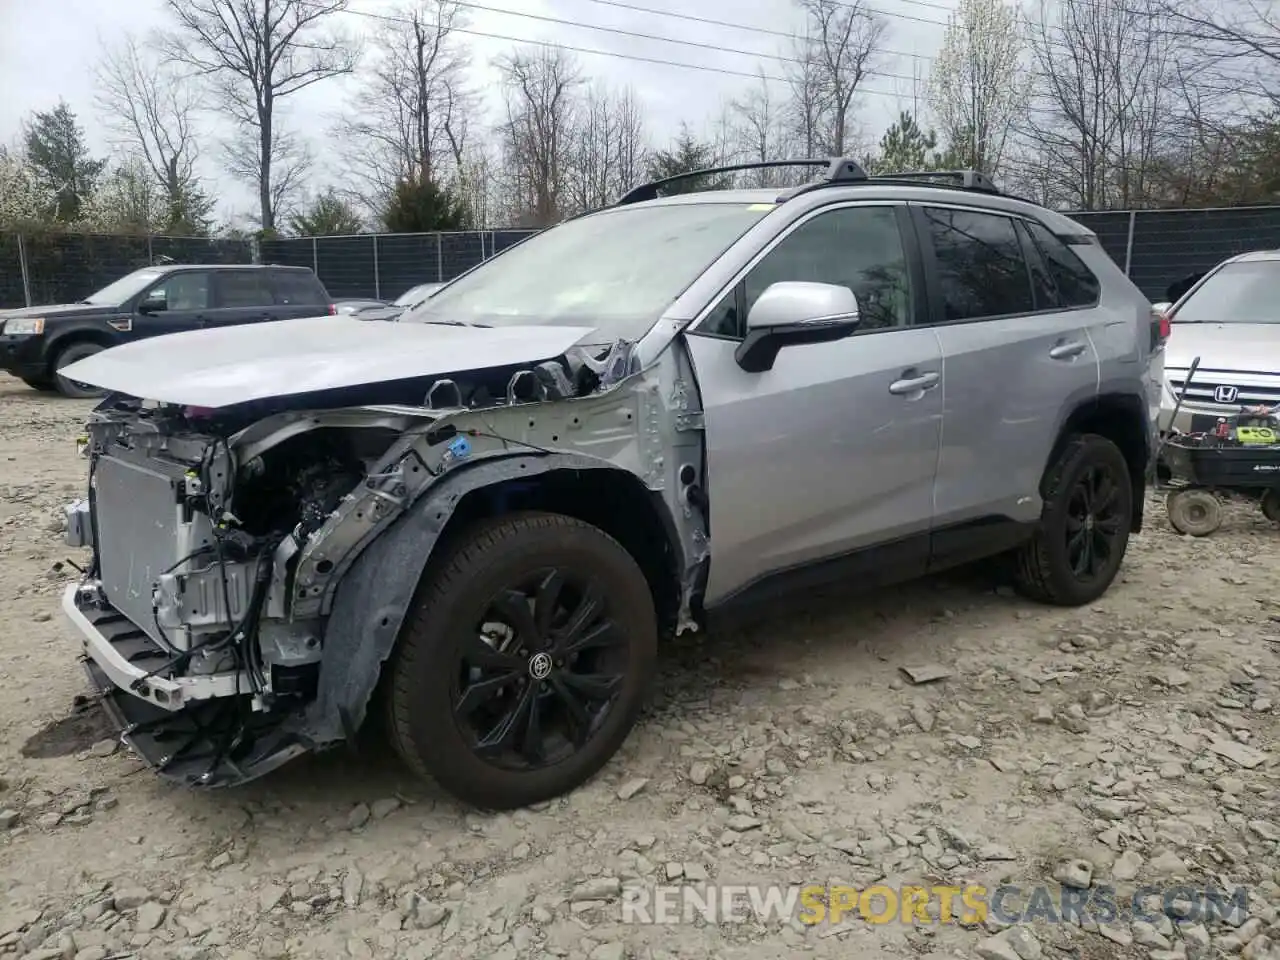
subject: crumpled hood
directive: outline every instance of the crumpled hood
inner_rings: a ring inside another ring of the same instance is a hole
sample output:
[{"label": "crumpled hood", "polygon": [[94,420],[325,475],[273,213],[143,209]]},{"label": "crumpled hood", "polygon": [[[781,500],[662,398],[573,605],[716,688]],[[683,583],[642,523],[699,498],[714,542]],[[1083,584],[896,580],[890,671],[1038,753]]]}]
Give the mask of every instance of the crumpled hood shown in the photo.
[{"label": "crumpled hood", "polygon": [[147,400],[207,408],[217,408],[257,400],[455,372],[538,362],[556,358],[594,332],[592,327],[539,326],[475,327],[427,324],[368,323],[349,316],[323,317],[250,324],[170,334],[119,345],[69,365],[59,372],[70,379]]},{"label": "crumpled hood", "polygon": [[1197,355],[1201,358],[1201,365],[1205,370],[1269,372],[1280,374],[1280,324],[1198,323],[1180,323],[1174,322],[1166,348],[1165,369],[1186,370]]}]

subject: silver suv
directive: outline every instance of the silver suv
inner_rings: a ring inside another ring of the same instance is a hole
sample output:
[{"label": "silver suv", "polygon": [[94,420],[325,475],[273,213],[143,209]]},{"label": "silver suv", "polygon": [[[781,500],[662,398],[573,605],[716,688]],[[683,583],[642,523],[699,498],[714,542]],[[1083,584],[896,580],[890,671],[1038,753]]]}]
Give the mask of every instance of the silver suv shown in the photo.
[{"label": "silver suv", "polygon": [[89,498],[68,507],[69,541],[93,547],[91,567],[62,603],[83,641],[86,665],[136,751],[167,776],[194,786],[251,780],[295,756],[352,741],[377,704],[406,763],[468,802],[497,809],[529,804],[575,788],[607,763],[637,720],[664,636],[704,627],[710,613],[777,597],[779,588],[823,580],[859,589],[907,579],[982,557],[1001,556],[1024,594],[1051,604],[1085,605],[1109,589],[1140,521],[1158,400],[1150,306],[1081,225],[1039,206],[1001,195],[978,174],[872,177],[840,158],[816,181],[795,189],[658,194],[677,183],[645,184],[608,208],[547,229],[460,277],[395,325],[332,317],[181,334],[112,349],[81,362],[68,375],[113,391],[88,423]]},{"label": "silver suv", "polygon": [[[1222,262],[1206,274],[1174,304],[1160,304],[1173,328],[1164,361],[1165,386],[1159,426],[1166,431],[1172,426],[1183,432],[1203,432],[1213,429],[1219,417],[1237,416],[1244,406],[1280,406],[1280,250],[1245,253]],[[1186,384],[1187,373],[1196,356],[1201,360],[1190,385]],[[1185,398],[1174,421],[1176,398],[1185,389]]]}]

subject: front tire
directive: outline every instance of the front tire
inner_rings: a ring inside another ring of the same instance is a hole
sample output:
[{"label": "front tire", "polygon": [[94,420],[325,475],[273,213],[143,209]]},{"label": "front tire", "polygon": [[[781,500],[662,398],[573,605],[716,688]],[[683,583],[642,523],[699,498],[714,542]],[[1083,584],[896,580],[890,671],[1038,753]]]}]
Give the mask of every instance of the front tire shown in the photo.
[{"label": "front tire", "polygon": [[53,381],[47,378],[43,378],[21,377],[22,381],[29,387],[35,390],[43,392],[48,392],[54,390],[55,386]]},{"label": "front tire", "polygon": [[1134,510],[1132,482],[1126,459],[1115,443],[1097,434],[1071,436],[1045,477],[1045,504],[1037,534],[1016,555],[1014,567],[1016,589],[1031,600],[1061,606],[1079,606],[1093,602],[1108,591],[1122,564],[1132,526]]},{"label": "front tire", "polygon": [[655,668],[658,628],[653,599],[646,578],[633,557],[604,531],[567,516],[521,512],[486,522],[468,532],[424,583],[407,618],[392,668],[387,707],[392,741],[406,764],[420,776],[430,777],[464,802],[489,809],[513,809],[559,796],[586,782],[615,754],[635,724]]},{"label": "front tire", "polygon": [[54,384],[58,392],[66,397],[74,399],[90,399],[104,396],[106,392],[94,386],[69,379],[61,374],[61,370],[72,363],[100,352],[105,348],[100,344],[82,341],[70,344],[60,351],[54,362]]}]

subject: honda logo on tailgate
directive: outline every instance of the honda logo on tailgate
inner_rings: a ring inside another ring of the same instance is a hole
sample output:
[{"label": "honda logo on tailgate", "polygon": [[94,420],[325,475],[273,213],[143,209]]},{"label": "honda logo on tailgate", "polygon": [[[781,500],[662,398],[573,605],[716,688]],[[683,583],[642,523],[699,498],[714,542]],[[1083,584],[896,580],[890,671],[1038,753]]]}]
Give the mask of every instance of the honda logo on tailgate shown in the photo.
[{"label": "honda logo on tailgate", "polygon": [[1238,395],[1238,387],[1231,385],[1220,385],[1215,387],[1214,394],[1214,398],[1215,402],[1227,404],[1235,402]]}]

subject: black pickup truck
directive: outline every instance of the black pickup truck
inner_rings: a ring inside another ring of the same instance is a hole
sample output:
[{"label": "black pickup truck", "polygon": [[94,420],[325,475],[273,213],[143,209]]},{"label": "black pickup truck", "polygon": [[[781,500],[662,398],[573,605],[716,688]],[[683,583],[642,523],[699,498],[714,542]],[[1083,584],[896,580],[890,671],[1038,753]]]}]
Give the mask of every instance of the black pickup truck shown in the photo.
[{"label": "black pickup truck", "polygon": [[166,265],[139,269],[99,290],[80,303],[26,308],[0,312],[0,368],[39,390],[55,389],[67,397],[86,398],[101,395],[101,391],[59,375],[62,367],[112,346],[138,339],[200,328],[309,317],[336,313],[331,297],[310,268],[268,265]]}]

